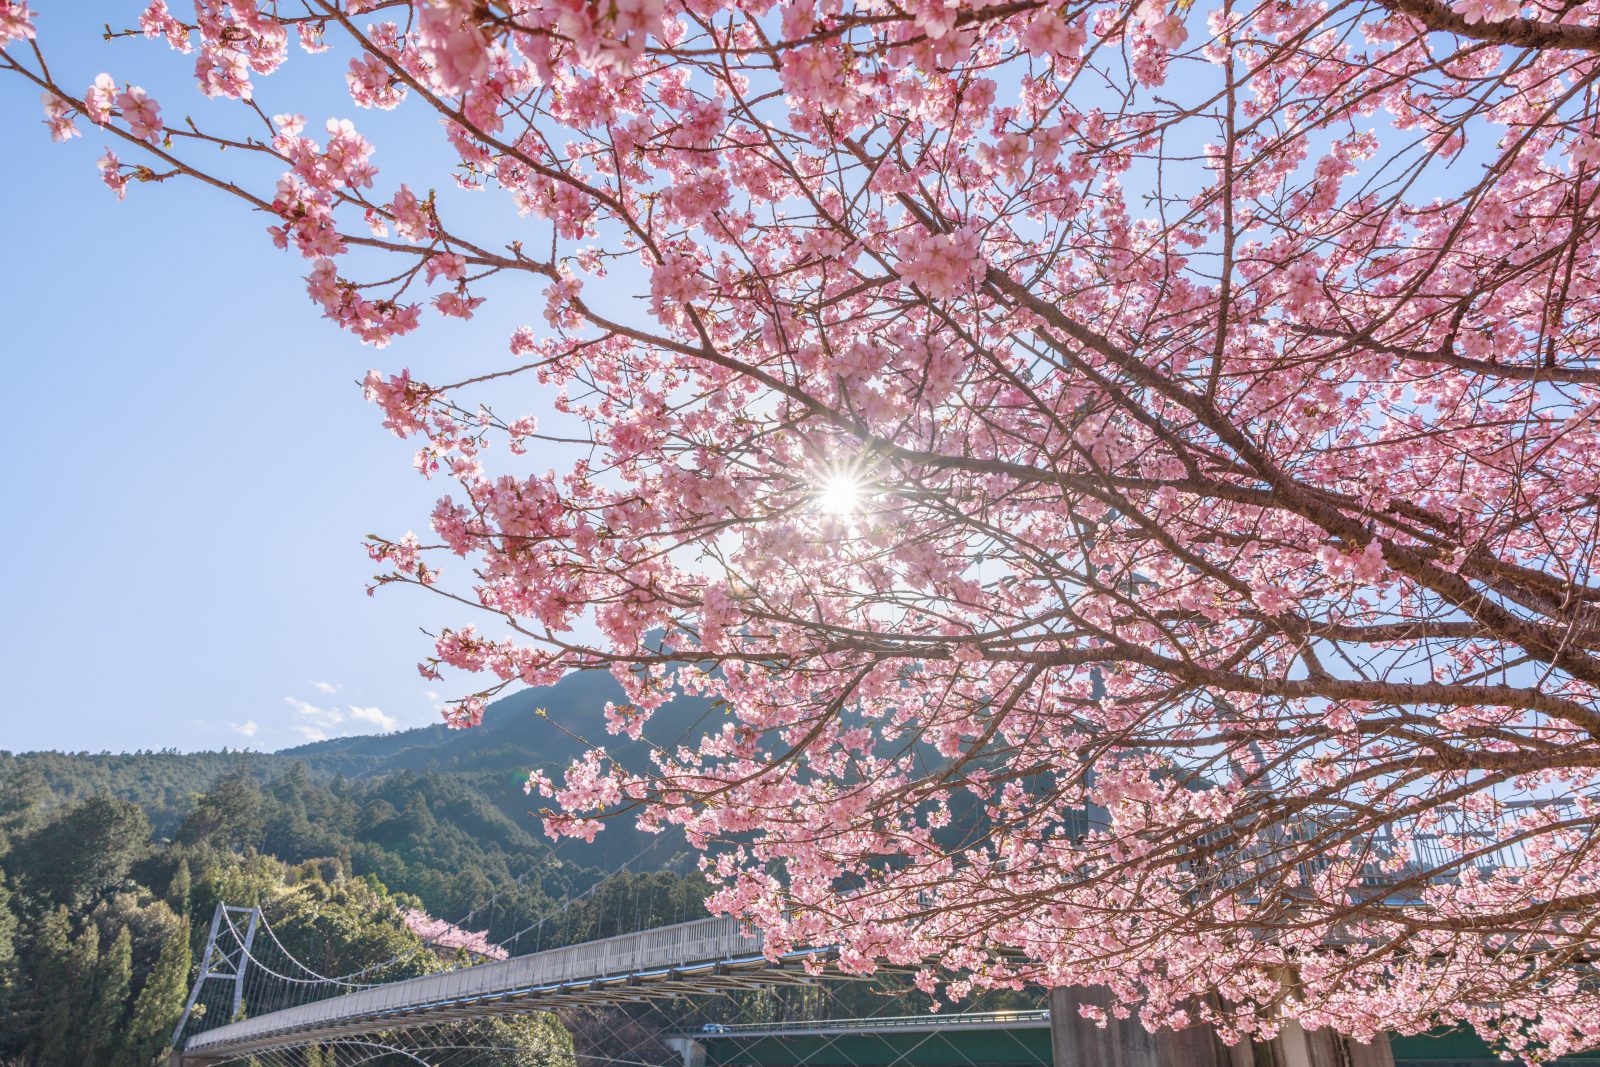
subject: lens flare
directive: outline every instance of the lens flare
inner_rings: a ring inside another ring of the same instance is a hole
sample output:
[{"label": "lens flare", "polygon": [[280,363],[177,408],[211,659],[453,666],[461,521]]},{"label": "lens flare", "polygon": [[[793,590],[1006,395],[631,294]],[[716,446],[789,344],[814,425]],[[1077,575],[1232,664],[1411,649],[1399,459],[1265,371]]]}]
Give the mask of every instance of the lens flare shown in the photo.
[{"label": "lens flare", "polygon": [[854,475],[841,473],[829,477],[822,485],[817,496],[818,505],[825,513],[842,516],[855,513],[862,501],[863,487],[861,480]]}]

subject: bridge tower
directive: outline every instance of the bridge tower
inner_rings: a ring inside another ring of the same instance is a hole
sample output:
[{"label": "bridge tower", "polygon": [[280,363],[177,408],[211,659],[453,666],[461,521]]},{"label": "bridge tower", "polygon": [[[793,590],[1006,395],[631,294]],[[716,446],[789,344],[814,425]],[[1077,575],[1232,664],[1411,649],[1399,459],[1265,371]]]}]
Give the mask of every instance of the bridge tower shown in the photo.
[{"label": "bridge tower", "polygon": [[[239,1017],[242,1008],[246,974],[251,957],[251,951],[261,918],[260,907],[238,907],[219,903],[215,909],[198,976],[170,1041],[172,1048],[178,1049],[195,1007],[208,981],[233,982],[230,1021]],[[242,935],[238,927],[241,923],[245,926]]]}]

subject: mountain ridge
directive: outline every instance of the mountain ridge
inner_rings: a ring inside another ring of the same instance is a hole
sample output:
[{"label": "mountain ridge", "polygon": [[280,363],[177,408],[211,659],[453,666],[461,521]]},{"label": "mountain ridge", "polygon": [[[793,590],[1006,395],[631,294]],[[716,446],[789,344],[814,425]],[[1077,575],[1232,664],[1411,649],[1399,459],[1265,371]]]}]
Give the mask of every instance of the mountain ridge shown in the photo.
[{"label": "mountain ridge", "polygon": [[[592,744],[603,745],[615,762],[632,771],[648,770],[651,746],[677,744],[708,718],[713,709],[705,698],[681,696],[653,715],[640,740],[611,736],[605,729],[604,705],[625,700],[621,686],[605,671],[570,673],[552,686],[522,689],[490,703],[479,726],[455,731],[440,724],[389,733],[332,738],[271,752],[226,749],[195,752],[73,753],[46,751],[15,753],[0,751],[0,790],[26,779],[44,794],[47,806],[66,806],[99,794],[133,801],[146,812],[156,840],[174,837],[203,794],[226,776],[239,775],[264,788],[300,767],[318,785],[347,781],[367,793],[394,793],[383,784],[404,775],[417,777],[403,787],[417,793],[434,776],[476,795],[541,843],[545,839],[522,785],[532,769],[555,774]],[[663,838],[642,834],[628,822],[616,822],[590,844],[566,842],[561,850],[568,863],[613,872],[647,852],[654,868],[685,869],[691,861],[680,833],[671,831]],[[460,806],[442,814],[447,821],[469,818]]]}]

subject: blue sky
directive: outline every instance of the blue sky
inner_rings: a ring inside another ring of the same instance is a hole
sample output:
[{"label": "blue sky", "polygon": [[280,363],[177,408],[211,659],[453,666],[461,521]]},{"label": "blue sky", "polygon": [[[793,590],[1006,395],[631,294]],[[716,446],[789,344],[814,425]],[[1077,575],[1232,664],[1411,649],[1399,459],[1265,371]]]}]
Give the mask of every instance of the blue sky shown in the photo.
[{"label": "blue sky", "polygon": [[[315,737],[437,722],[436,699],[472,688],[464,678],[430,686],[414,670],[430,645],[418,629],[469,620],[414,590],[364,591],[373,568],[361,546],[364,533],[423,532],[429,507],[447,486],[424,481],[411,470],[412,446],[386,433],[356,384],[368,368],[486,368],[505,356],[505,340],[518,321],[539,321],[540,299],[491,301],[470,324],[425,316],[426,328],[383,351],[373,350],[325,322],[303,292],[304,261],[274,249],[263,231],[270,221],[193,184],[133,185],[122,204],[100,183],[94,162],[106,143],[93,128],[66,146],[49,142],[34,91],[16,77],[0,76],[0,196],[9,207],[0,299],[9,402],[0,555],[8,569],[0,634],[11,663],[0,749],[279,748]],[[104,43],[96,31],[113,12],[132,21],[139,5],[41,5],[41,45],[67,85],[86,84],[102,69],[152,89],[170,122],[209,107],[193,88],[190,60],[144,40]],[[343,62],[293,51],[286,70],[261,84],[265,108],[305,110],[315,133],[328,116],[351,117],[375,136],[380,190],[408,179],[420,191],[443,176],[443,138],[408,144],[400,160],[380,127],[432,130],[414,111],[382,116],[357,111],[342,93]],[[477,211],[506,211],[503,197],[479,193]],[[549,405],[530,395],[527,412]]]}]

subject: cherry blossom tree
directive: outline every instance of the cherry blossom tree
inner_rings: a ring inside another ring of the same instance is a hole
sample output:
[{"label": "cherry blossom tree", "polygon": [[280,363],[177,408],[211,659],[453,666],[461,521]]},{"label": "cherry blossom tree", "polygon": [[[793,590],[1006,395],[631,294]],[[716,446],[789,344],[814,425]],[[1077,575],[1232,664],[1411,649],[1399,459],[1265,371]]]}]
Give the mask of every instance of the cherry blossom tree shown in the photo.
[{"label": "cherry blossom tree", "polygon": [[[536,776],[551,834],[590,837],[611,817],[685,829],[718,887],[712,906],[762,924],[773,947],[834,943],[846,968],[904,965],[949,1000],[977,986],[1101,984],[1151,1028],[1207,1021],[1231,1039],[1296,1022],[1362,1036],[1461,1021],[1534,1058],[1600,1045],[1600,801],[1599,365],[1600,5],[1593,0],[1215,0],[1207,6],[1107,0],[205,0],[128,12],[129,29],[187,54],[203,94],[236,102],[231,125],[182,121],[124,76],[58,71],[27,3],[0,0],[0,67],[41,97],[49,136],[103,138],[102,175],[120,198],[142,184],[192,180],[258,212],[328,319],[378,347],[435,316],[471,318],[487,297],[523,288],[543,314],[447,383],[374,370],[365,386],[392,432],[418,440],[418,469],[452,485],[425,536],[372,540],[381,585],[417,586],[443,597],[450,616],[422,670],[481,671],[488,684],[445,714],[467,727],[502,686],[549,683],[571,668],[612,669],[631,702],[606,709],[614,733],[639,737],[652,713],[683,693],[713,698],[727,714],[631,775],[596,748],[557,782]],[[523,219],[490,228],[452,217],[435,190],[385,179],[358,117],[401,108],[460,157],[453,181],[509,198]],[[270,98],[271,75],[297,45],[353,105],[323,125]],[[529,412],[533,382],[559,388],[557,412]],[[159,61],[127,43],[117,65]]]},{"label": "cherry blossom tree", "polygon": [[487,931],[476,931],[465,929],[446,920],[434,918],[422,910],[409,908],[402,910],[401,916],[404,926],[430,947],[451,952],[463,951],[471,956],[489,960],[502,960],[509,957],[506,949],[489,941]]}]

